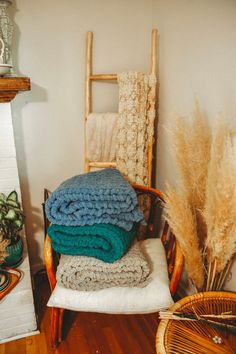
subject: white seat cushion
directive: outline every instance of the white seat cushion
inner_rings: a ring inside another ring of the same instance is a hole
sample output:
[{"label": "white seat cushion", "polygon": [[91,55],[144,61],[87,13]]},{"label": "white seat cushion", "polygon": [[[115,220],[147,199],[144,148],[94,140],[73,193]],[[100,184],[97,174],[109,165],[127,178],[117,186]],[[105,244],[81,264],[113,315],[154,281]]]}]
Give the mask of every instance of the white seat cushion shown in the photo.
[{"label": "white seat cushion", "polygon": [[152,270],[150,276],[150,281],[145,287],[141,288],[135,287],[131,288],[127,287],[115,287],[94,291],[82,291],[67,289],[57,285],[53,291],[47,305],[51,307],[57,307],[77,311],[123,314],[138,314],[155,312],[161,309],[166,308],[173,304],[173,301],[170,293],[166,259],[164,248],[160,239],[149,239],[141,241],[141,245],[146,255]]}]

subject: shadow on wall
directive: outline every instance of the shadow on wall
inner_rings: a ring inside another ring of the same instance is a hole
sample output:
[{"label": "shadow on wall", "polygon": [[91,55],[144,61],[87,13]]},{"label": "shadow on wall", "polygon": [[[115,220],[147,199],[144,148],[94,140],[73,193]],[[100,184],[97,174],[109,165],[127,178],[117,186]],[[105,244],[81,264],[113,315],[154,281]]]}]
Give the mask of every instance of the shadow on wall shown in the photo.
[{"label": "shadow on wall", "polygon": [[[25,152],[24,139],[23,122],[22,111],[27,104],[35,102],[47,102],[48,100],[47,90],[34,83],[31,82],[31,91],[19,94],[13,102],[12,100],[12,112],[13,126],[15,142],[17,163],[19,175],[23,209],[26,217],[25,227],[29,248],[29,255],[33,253],[35,256],[40,254],[39,240],[36,237],[38,231],[42,231],[43,227],[42,213],[41,209],[32,205],[31,197],[29,187],[29,182],[27,168],[27,161]],[[28,73],[22,73],[18,64],[20,40],[21,35],[20,30],[14,19],[16,14],[18,11],[15,1],[9,8],[9,15],[12,19],[14,28],[13,31],[12,56],[13,64],[13,76],[28,76]],[[42,263],[39,255],[35,262]]]}]

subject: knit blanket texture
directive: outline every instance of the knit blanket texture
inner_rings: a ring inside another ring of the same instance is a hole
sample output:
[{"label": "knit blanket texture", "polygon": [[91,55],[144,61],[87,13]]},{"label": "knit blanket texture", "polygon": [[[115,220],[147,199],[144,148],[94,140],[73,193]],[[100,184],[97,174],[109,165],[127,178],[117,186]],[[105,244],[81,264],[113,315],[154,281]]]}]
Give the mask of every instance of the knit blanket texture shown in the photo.
[{"label": "knit blanket texture", "polygon": [[130,182],[148,186],[149,178],[149,172],[148,162],[150,149],[153,145],[154,131],[156,90],[156,76],[153,74],[149,75],[144,73],[131,71],[118,74],[119,96],[119,120],[117,121],[116,166]]},{"label": "knit blanket texture", "polygon": [[102,261],[92,257],[80,256],[74,256],[62,255],[57,270],[56,276],[58,284],[66,288],[83,291],[92,291],[112,287],[144,287],[148,282],[148,278],[150,271],[148,263],[140,249],[139,243],[137,241],[122,258],[111,264]]},{"label": "knit blanket texture", "polygon": [[134,190],[117,169],[108,168],[101,170],[87,173],[75,176],[63,182],[51,195],[46,202],[45,209],[47,217],[53,224],[68,226],[77,226],[92,225],[100,223],[116,225],[128,231],[132,229],[133,223],[143,220],[143,214],[139,209],[136,194]]},{"label": "knit blanket texture", "polygon": [[48,234],[52,241],[52,246],[58,253],[69,255],[78,255],[89,256],[111,263],[121,258],[130,246],[135,236],[135,227],[131,231],[127,231],[117,226],[109,224],[97,224],[90,226],[72,227],[74,226],[65,226],[52,224],[48,229]]}]

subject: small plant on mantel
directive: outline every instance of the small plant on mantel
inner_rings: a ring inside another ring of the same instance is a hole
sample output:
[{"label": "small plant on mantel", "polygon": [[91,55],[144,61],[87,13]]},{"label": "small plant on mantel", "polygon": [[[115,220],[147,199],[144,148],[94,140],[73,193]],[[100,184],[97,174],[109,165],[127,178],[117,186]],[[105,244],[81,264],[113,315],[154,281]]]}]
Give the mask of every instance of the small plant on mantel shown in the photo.
[{"label": "small plant on mantel", "polygon": [[190,278],[198,291],[219,291],[223,288],[236,254],[236,176],[235,153],[230,131],[224,121],[218,121],[211,135],[206,121],[197,104],[192,120],[188,120],[178,116],[170,130],[174,154],[178,172],[178,183],[176,189],[168,185],[165,197],[166,203],[165,207],[167,220],[179,243],[185,258],[186,269]]},{"label": "small plant on mantel", "polygon": [[[20,236],[20,231],[22,230],[24,223],[24,215],[18,197],[17,191],[12,191],[7,197],[4,193],[0,193],[0,240],[2,247],[2,258],[5,258],[6,264],[12,266],[18,262],[22,255],[23,247],[22,240]],[[18,254],[13,255],[11,250],[12,250]],[[8,255],[4,254],[7,253]]]}]

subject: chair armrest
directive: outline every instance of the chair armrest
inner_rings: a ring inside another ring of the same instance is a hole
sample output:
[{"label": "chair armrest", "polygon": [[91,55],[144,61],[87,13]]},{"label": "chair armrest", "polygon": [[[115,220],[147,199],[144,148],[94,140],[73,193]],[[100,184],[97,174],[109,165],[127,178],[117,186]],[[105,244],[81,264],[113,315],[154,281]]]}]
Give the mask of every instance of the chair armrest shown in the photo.
[{"label": "chair armrest", "polygon": [[171,295],[174,295],[176,291],[181,277],[182,271],[183,270],[184,258],[180,248],[179,244],[177,240],[175,240],[175,254],[174,265],[171,276],[170,283],[170,289]]},{"label": "chair armrest", "polygon": [[56,276],[54,260],[53,254],[53,250],[51,244],[51,240],[49,236],[47,234],[44,243],[44,257],[46,270],[50,286],[52,292],[56,285]]},{"label": "chair armrest", "polygon": [[174,235],[170,230],[169,226],[167,222],[165,222],[162,235],[161,238],[163,245],[165,249],[166,256],[168,268],[168,272],[170,281],[170,289],[171,295],[174,295],[177,289],[179,283],[183,268],[184,262],[184,258],[181,250],[179,244]]}]

